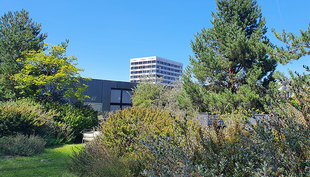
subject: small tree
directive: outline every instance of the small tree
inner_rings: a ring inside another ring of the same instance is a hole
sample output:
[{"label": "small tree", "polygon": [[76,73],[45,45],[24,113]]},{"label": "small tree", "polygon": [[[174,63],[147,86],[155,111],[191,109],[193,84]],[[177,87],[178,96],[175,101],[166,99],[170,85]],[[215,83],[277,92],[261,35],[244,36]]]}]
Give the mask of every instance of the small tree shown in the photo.
[{"label": "small tree", "polygon": [[193,108],[187,94],[185,92],[181,81],[177,81],[173,83],[173,85],[168,86],[163,84],[159,81],[155,83],[151,80],[146,78],[140,81],[139,83],[133,90],[132,102],[134,106],[137,106],[145,108],[148,107],[159,107],[177,115],[182,114],[186,114],[190,116],[194,116],[196,112]]},{"label": "small tree", "polygon": [[258,107],[262,107],[258,100],[263,93],[259,88],[262,86],[267,86],[270,81],[273,80],[272,75],[276,66],[276,61],[268,56],[267,52],[272,49],[269,41],[265,35],[267,31],[265,18],[261,15],[261,9],[255,0],[216,0],[218,12],[212,14],[213,19],[211,22],[214,27],[207,29],[203,28],[201,33],[195,34],[195,41],[191,41],[191,46],[194,53],[194,57],[190,57],[190,64],[184,73],[184,88],[192,99],[194,105],[205,111],[217,111],[224,112],[238,107],[240,104],[247,107],[253,106]]},{"label": "small tree", "polygon": [[[32,50],[24,53],[25,58],[20,58],[16,61],[23,66],[20,72],[13,75],[12,78],[19,84],[16,86],[22,90],[22,94],[27,93],[32,93],[32,95],[28,95],[37,99],[44,96],[50,99],[55,99],[56,96],[61,95],[64,97],[75,98],[73,99],[81,100],[86,96],[82,94],[86,90],[87,86],[80,82],[81,78],[79,72],[84,70],[75,66],[77,65],[73,62],[77,60],[77,58],[73,56],[66,56],[66,51],[68,41],[66,43],[62,43],[62,45],[53,45],[51,48],[47,47],[45,52],[41,49],[37,51]],[[35,86],[36,90],[32,90]]]},{"label": "small tree", "polygon": [[164,90],[165,92],[167,86],[161,84],[161,81],[154,83],[155,82],[151,79],[147,77],[146,77],[141,80],[140,81],[139,83],[133,90],[132,102],[134,106],[144,107],[143,108],[154,106],[157,107],[161,107],[165,104],[164,97]]},{"label": "small tree", "polygon": [[23,10],[12,13],[12,12],[5,13],[0,19],[0,100],[7,100],[13,98],[18,95],[20,91],[15,87],[16,83],[10,77],[15,74],[19,72],[23,66],[16,60],[19,58],[24,58],[24,53],[22,52],[27,52],[31,50],[39,50],[43,45],[43,40],[46,39],[47,35],[46,33],[42,34],[41,31],[41,24],[34,23],[29,16],[29,13]]}]

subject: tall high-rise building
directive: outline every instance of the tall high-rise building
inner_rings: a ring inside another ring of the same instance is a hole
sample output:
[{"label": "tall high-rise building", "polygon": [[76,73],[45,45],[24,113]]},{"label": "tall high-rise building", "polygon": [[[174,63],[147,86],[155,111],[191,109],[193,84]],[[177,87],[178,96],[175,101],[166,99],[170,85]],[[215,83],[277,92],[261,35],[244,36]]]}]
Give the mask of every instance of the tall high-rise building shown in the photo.
[{"label": "tall high-rise building", "polygon": [[173,81],[178,80],[182,73],[183,68],[183,64],[179,62],[174,61],[159,57],[155,56],[150,57],[136,58],[130,59],[130,82],[136,83],[140,80],[144,78],[144,76],[155,80],[153,81],[155,82],[160,78],[162,79],[162,83],[168,85],[170,85]]}]

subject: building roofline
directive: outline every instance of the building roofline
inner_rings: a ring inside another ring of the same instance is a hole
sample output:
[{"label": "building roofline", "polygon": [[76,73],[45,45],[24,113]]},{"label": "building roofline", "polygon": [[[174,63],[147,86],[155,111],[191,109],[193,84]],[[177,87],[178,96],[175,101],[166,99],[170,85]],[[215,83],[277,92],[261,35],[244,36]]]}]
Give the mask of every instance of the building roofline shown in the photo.
[{"label": "building roofline", "polygon": [[105,81],[112,82],[125,83],[133,83],[129,81],[130,82],[126,81],[121,81],[111,80],[99,79],[91,78],[91,81]]},{"label": "building roofline", "polygon": [[156,60],[164,61],[179,65],[183,66],[183,63],[179,62],[164,58],[156,56],[148,56],[150,57],[146,57],[134,58],[130,59],[130,62],[134,61],[138,61],[149,60],[150,58],[154,58]]}]

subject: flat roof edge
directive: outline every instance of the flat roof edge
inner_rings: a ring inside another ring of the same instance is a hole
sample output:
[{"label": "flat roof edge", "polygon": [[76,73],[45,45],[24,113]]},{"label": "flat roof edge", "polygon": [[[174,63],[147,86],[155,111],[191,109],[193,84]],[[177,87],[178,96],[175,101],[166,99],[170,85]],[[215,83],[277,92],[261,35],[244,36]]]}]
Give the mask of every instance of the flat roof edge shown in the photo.
[{"label": "flat roof edge", "polygon": [[183,63],[168,59],[156,56],[149,56],[151,57],[146,57],[134,58],[130,59],[130,62],[134,61],[138,61],[142,60],[140,61],[146,60],[150,60],[148,59],[154,58],[156,60],[166,61],[169,62],[180,65],[184,66],[183,65]]}]

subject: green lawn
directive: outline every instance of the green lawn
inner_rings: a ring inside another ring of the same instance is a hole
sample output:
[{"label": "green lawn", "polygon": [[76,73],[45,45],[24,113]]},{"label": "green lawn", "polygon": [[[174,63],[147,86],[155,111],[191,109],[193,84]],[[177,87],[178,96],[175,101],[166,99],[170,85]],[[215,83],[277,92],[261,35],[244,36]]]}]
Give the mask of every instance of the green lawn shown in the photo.
[{"label": "green lawn", "polygon": [[44,153],[30,157],[16,157],[10,158],[0,157],[0,177],[42,177],[53,176],[71,177],[75,176],[67,171],[66,166],[67,161],[70,160],[69,154],[71,156],[73,148],[77,150],[76,147],[80,148],[82,144],[75,144],[69,145],[60,146],[52,148],[46,148]]}]

